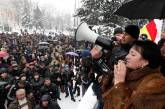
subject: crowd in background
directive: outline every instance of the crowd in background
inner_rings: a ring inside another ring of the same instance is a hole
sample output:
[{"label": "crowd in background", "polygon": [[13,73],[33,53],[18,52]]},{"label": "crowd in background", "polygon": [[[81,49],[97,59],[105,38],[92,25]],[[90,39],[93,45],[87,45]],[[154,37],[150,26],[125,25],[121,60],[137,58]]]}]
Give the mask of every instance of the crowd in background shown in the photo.
[{"label": "crowd in background", "polygon": [[[71,100],[74,102],[76,101],[74,97],[76,96],[80,96],[80,87],[82,78],[84,78],[80,71],[82,67],[79,58],[72,56],[64,54],[69,51],[74,51],[74,47],[75,43],[74,39],[68,36],[61,34],[55,37],[48,36],[41,34],[30,34],[26,33],[19,35],[14,33],[12,34],[2,33],[0,36],[0,45],[1,51],[5,51],[9,54],[5,56],[1,56],[0,61],[0,82],[2,83],[0,86],[0,92],[1,96],[0,103],[0,109],[4,109],[8,107],[8,109],[17,109],[19,103],[14,102],[22,99],[18,96],[24,92],[28,100],[30,100],[32,104],[30,105],[34,108],[38,104],[40,104],[41,100],[45,98],[45,94],[50,96],[46,96],[46,98],[55,102],[57,102],[57,100],[61,100],[60,94],[65,92],[66,96],[65,97],[71,96]],[[50,44],[46,47],[40,46],[39,42],[47,42]],[[86,83],[85,80],[88,80],[85,76],[84,83],[88,87],[89,82]],[[25,89],[25,91],[19,90],[17,89]],[[88,69],[84,69],[84,71]]]},{"label": "crowd in background", "polygon": [[[140,46],[141,42],[137,42],[135,41],[139,40],[148,41],[146,35],[139,36],[139,32],[138,27],[134,25],[129,25],[131,26],[126,27],[124,32],[121,28],[117,28],[114,32],[113,42],[115,42],[112,49],[107,51],[102,50],[103,53],[98,53],[95,49],[95,45],[93,49],[92,46],[94,45],[87,43],[83,43],[85,47],[89,49],[92,57],[90,62],[88,58],[66,55],[66,52],[71,51],[76,51],[76,46],[80,47],[82,43],[77,43],[74,38],[61,34],[56,37],[46,36],[42,34],[32,34],[24,33],[20,35],[14,33],[10,34],[4,33],[0,34],[0,45],[1,51],[8,53],[8,55],[0,57],[0,97],[1,95],[0,104],[0,109],[27,109],[27,105],[29,109],[42,109],[49,104],[50,109],[54,109],[53,107],[60,109],[60,107],[58,104],[58,100],[61,100],[60,94],[65,92],[67,98],[70,95],[72,101],[75,102],[75,96],[80,96],[80,92],[84,95],[90,83],[94,83],[93,90],[96,95],[98,100],[98,104],[96,109],[112,109],[116,106],[123,106],[123,101],[125,95],[121,95],[123,99],[118,98],[120,104],[116,104],[115,97],[112,95],[121,96],[112,91],[112,90],[120,92],[120,94],[123,94],[122,89],[115,89],[117,84],[126,81],[127,83],[127,79],[119,78],[121,75],[118,76],[113,73],[106,73],[101,70],[104,64],[99,64],[100,58],[110,67],[111,71],[117,72],[119,67],[114,67],[114,65],[122,66],[126,57],[129,58],[130,50],[133,44],[141,49],[145,48],[145,43]],[[162,57],[165,57],[165,39],[162,37],[158,44],[159,45]],[[50,44],[46,47],[41,47],[39,42],[47,42]],[[161,74],[163,74],[164,70],[165,69],[161,68]],[[135,87],[128,84],[133,90],[137,85]],[[153,43],[146,42],[154,46]],[[119,61],[123,63],[117,62],[122,59],[123,61]],[[82,86],[82,90],[80,90],[80,86]],[[142,68],[146,66],[140,66]],[[111,97],[111,103],[109,100]],[[124,104],[128,102],[124,101]],[[115,79],[115,77],[118,78],[120,79]],[[122,109],[120,108],[114,108],[117,109]],[[139,84],[138,82],[134,84]]]}]

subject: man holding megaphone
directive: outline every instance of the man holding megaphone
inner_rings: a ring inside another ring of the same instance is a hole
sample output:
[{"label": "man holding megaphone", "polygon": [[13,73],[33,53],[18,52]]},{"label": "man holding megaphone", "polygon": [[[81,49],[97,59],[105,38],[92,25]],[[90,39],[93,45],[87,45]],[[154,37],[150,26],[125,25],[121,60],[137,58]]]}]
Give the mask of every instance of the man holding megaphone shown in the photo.
[{"label": "man holding megaphone", "polygon": [[78,26],[78,27],[76,31],[75,36],[77,41],[82,41],[83,40],[88,41],[92,43],[94,43],[103,47],[107,49],[111,49],[112,48],[111,44],[112,46],[112,41],[110,40],[104,39],[106,38],[101,37],[93,31],[88,27],[87,23],[83,22]]},{"label": "man holding megaphone", "polygon": [[[138,26],[134,25],[128,25],[127,27],[126,25],[124,32],[121,34],[120,30],[118,34],[115,30],[114,32],[114,36],[113,38],[116,42],[117,40],[117,45],[114,45],[111,50],[110,52],[111,52],[110,56],[109,57],[110,59],[109,60],[111,65],[109,66],[113,66],[118,59],[119,59],[121,58],[119,57],[124,58],[125,54],[126,56],[131,46],[134,41],[138,40],[139,35],[140,31]],[[101,51],[102,53],[101,49],[98,49],[98,46],[93,46],[95,47],[91,50],[91,54],[94,59],[98,59],[101,55],[102,54]],[[103,48],[105,47],[103,46],[102,46]],[[120,33],[120,37],[119,35]]]},{"label": "man holding megaphone", "polygon": [[[93,59],[98,59],[102,57],[104,57],[102,48],[103,49],[107,49],[110,53],[106,61],[110,61],[108,63],[108,67],[109,65],[112,72],[113,68],[113,67],[115,63],[116,62],[121,59],[124,59],[128,52],[131,47],[132,43],[137,40],[138,40],[139,35],[140,31],[138,26],[134,25],[130,25],[126,26],[124,32],[122,31],[118,31],[117,28],[114,32],[114,38],[113,36],[112,40],[109,40],[99,36],[99,35],[95,33],[91,30],[88,27],[86,23],[81,23],[78,28],[76,32],[76,37],[77,41],[79,41],[83,40],[91,42],[95,44],[96,44],[90,52]],[[108,86],[108,89],[110,89],[111,83],[113,79],[112,79],[113,77],[111,72],[107,73],[109,74],[107,75],[104,75],[104,73],[101,81],[107,80],[108,83],[104,82],[100,82],[102,83],[101,90],[104,86]],[[101,109],[103,106],[103,102],[102,98],[98,97],[101,93],[101,95],[105,93],[109,90],[102,90],[102,92],[98,91],[99,88],[98,87],[96,88],[92,87],[95,94],[96,94],[97,98],[99,98],[97,104],[98,102],[98,108]],[[117,45],[114,44],[115,40],[117,43]],[[107,78],[108,77],[109,80],[103,78]],[[97,65],[100,66],[102,65]],[[95,86],[97,85],[92,85]],[[104,85],[105,84],[107,85]]]},{"label": "man holding megaphone", "polygon": [[[123,59],[125,59],[126,54],[127,55],[132,43],[136,40],[138,39],[139,34],[139,30],[138,26],[134,25],[129,25],[125,27],[125,32],[124,30],[123,35],[119,36],[122,37],[117,39],[122,39],[117,41],[120,42],[117,46],[113,48],[109,57],[109,61],[108,66],[110,66],[110,69],[113,70],[114,63],[115,64],[116,64],[118,60]],[[113,74],[111,73],[108,74],[110,75],[103,75],[101,85],[100,85],[102,90],[101,95],[103,95],[107,93],[110,89],[111,85],[112,87],[113,79]],[[91,54],[93,58],[98,58],[98,54],[101,54],[99,50],[97,49],[98,51],[95,50],[95,46],[91,51]],[[104,104],[103,98],[99,98],[101,99],[98,99],[98,106],[100,106],[102,108]],[[96,89],[97,88],[93,89],[94,92],[98,92],[98,88]],[[99,95],[98,93],[97,97]],[[107,87],[108,85],[108,89]],[[106,89],[108,90],[105,90]]]},{"label": "man holding megaphone", "polygon": [[[116,45],[120,44],[122,40],[124,35],[123,32],[124,32],[122,28],[120,27],[118,27],[114,29],[114,31],[113,35],[112,40],[116,42],[115,45]],[[102,47],[97,45],[96,44],[92,50],[91,49],[91,53],[93,57],[93,58],[97,59],[101,57],[102,56],[102,52],[101,51]]]},{"label": "man holding megaphone", "polygon": [[[93,59],[97,59],[101,57],[104,54],[102,48],[108,50],[109,53],[110,51],[110,56],[109,54],[108,58],[111,58],[107,60],[111,62],[109,63],[112,64],[112,67],[115,62],[113,61],[117,61],[119,59],[124,57],[128,52],[130,48],[132,43],[137,40],[138,40],[139,35],[140,31],[138,26],[134,25],[127,25],[125,28],[124,32],[120,29],[122,28],[116,28],[114,32],[114,37],[111,38],[111,40],[109,40],[100,36],[93,31],[88,27],[87,23],[83,22],[78,26],[78,27],[75,34],[76,38],[77,41],[81,41],[83,40],[88,41],[97,45],[91,50],[91,55]],[[117,41],[117,45],[116,47],[116,43]]]}]

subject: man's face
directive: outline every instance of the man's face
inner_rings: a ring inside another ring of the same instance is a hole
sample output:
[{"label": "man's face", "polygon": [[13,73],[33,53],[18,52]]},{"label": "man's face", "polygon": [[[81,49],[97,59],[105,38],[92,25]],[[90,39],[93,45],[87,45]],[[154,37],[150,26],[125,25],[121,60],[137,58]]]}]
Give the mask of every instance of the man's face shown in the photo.
[{"label": "man's face", "polygon": [[4,71],[1,75],[2,78],[7,78],[8,74],[5,72]]},{"label": "man's face", "polygon": [[13,52],[16,53],[18,51],[15,49],[13,49]]},{"label": "man's face", "polygon": [[51,66],[50,65],[49,70],[53,70],[53,67]]},{"label": "man's face", "polygon": [[35,54],[32,54],[32,59],[35,59]]},{"label": "man's face", "polygon": [[42,101],[42,106],[44,107],[48,107],[48,103],[50,102],[47,101]]},{"label": "man's face", "polygon": [[46,65],[42,64],[41,63],[40,68],[45,68],[45,66]]},{"label": "man's face", "polygon": [[18,66],[13,66],[14,71],[15,70],[18,70]]},{"label": "man's face", "polygon": [[165,39],[165,32],[164,30],[161,34],[161,38]]},{"label": "man's face", "polygon": [[131,37],[128,33],[124,33],[123,35],[123,39],[121,41],[122,44],[126,44],[135,40],[135,39]]},{"label": "man's face", "polygon": [[123,39],[123,37],[124,35],[120,33],[116,34],[113,36],[116,38],[117,42],[121,43]]},{"label": "man's face", "polygon": [[52,83],[51,82],[48,78],[47,81],[46,79],[44,83],[47,87],[48,86]]},{"label": "man's face", "polygon": [[19,100],[23,100],[25,97],[25,93],[18,93],[20,94],[16,94],[16,98]]},{"label": "man's face", "polygon": [[161,48],[161,53],[164,58],[165,56],[165,42]]},{"label": "man's face", "polygon": [[29,64],[29,68],[32,69],[34,68],[34,62],[33,64]]},{"label": "man's face", "polygon": [[27,79],[26,76],[24,76],[20,78],[21,80],[25,81]]},{"label": "man's face", "polygon": [[39,75],[35,75],[34,78],[37,79],[39,78]]}]

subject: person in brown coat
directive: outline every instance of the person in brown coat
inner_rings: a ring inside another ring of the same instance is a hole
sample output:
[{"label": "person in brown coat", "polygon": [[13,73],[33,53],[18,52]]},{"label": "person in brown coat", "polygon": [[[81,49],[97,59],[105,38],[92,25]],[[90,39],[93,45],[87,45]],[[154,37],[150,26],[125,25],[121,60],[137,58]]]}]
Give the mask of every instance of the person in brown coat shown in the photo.
[{"label": "person in brown coat", "polygon": [[128,55],[126,57],[126,62],[119,60],[117,64],[114,67],[114,71],[113,86],[102,95],[104,102],[104,109],[164,109],[165,107],[165,78],[161,75],[160,71],[160,67],[161,55],[159,47],[153,42],[151,41],[136,41],[130,50]]},{"label": "person in brown coat", "polygon": [[15,100],[9,105],[8,109],[34,109],[34,102],[30,99],[26,97],[25,89],[18,89],[16,92],[16,100]]}]

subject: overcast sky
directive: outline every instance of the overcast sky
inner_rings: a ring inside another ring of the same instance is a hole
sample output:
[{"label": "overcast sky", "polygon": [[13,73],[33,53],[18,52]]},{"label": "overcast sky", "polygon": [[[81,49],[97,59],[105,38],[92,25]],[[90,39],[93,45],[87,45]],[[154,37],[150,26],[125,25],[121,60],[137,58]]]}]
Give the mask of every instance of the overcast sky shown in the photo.
[{"label": "overcast sky", "polygon": [[[49,7],[53,7],[55,9],[62,11],[73,13],[74,11],[75,4],[75,0],[32,0],[37,3],[38,3],[39,6]],[[78,7],[78,1],[80,0],[76,0],[77,4]]]}]

